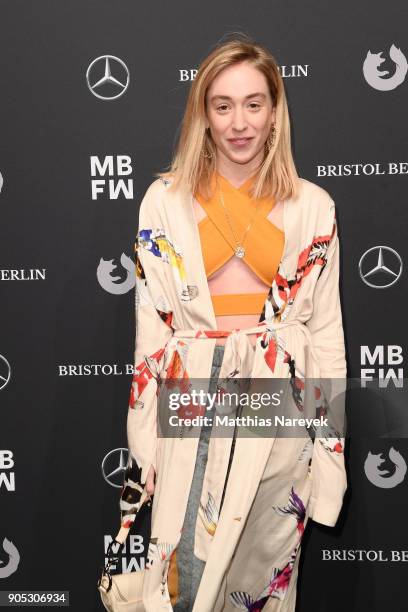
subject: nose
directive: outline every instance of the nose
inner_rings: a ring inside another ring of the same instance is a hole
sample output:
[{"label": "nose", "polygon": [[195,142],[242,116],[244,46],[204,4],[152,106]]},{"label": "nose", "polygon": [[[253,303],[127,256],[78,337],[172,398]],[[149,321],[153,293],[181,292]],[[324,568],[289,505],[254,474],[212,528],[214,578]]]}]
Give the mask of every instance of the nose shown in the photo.
[{"label": "nose", "polygon": [[237,106],[234,111],[232,121],[232,126],[234,130],[241,132],[246,129],[247,125],[245,114],[242,108],[238,106]]}]

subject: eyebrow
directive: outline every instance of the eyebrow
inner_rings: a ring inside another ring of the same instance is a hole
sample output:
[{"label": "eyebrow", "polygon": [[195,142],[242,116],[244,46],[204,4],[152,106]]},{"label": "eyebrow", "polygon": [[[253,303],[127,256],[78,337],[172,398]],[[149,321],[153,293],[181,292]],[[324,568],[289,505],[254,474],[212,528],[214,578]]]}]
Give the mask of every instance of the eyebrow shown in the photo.
[{"label": "eyebrow", "polygon": [[[217,99],[229,100],[233,99],[231,97],[223,95],[215,95],[211,97],[210,101],[212,102]],[[256,92],[258,93],[253,93],[246,96],[245,99],[251,98],[256,96],[260,97],[264,99],[266,98],[266,95],[265,94],[261,92]]]}]

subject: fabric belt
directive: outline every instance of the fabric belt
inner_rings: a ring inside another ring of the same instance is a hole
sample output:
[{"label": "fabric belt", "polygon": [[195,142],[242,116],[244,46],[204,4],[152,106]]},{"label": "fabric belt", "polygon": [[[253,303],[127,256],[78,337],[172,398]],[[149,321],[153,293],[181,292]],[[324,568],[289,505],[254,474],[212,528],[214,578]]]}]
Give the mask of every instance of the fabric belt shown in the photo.
[{"label": "fabric belt", "polygon": [[178,329],[173,332],[173,336],[179,338],[188,338],[203,339],[227,337],[234,334],[238,339],[240,335],[261,334],[268,331],[277,330],[295,326],[305,335],[308,345],[317,364],[318,360],[313,348],[312,335],[306,324],[298,319],[294,319],[280,322],[271,320],[263,322],[257,325],[246,328],[235,328],[231,330],[216,330],[199,328],[193,329]]},{"label": "fabric belt", "polygon": [[295,325],[298,326],[311,340],[311,333],[305,324],[297,318],[289,321],[277,322],[273,321],[263,322],[255,326],[244,328],[235,328],[231,330],[192,329],[178,329],[173,332],[174,337],[189,338],[193,337],[198,339],[227,337],[232,334],[260,334],[266,331],[276,330]]}]

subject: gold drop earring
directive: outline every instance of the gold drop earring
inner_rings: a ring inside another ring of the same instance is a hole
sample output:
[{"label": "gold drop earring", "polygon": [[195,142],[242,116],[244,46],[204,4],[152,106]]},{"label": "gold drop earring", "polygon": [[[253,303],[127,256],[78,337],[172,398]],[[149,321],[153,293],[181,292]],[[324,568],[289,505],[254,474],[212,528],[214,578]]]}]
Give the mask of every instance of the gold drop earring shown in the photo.
[{"label": "gold drop earring", "polygon": [[[211,159],[213,156],[211,152],[212,151],[209,151],[206,145],[207,141],[205,138],[204,143],[201,151],[201,155],[206,158]],[[207,132],[208,128],[207,127],[205,131]]]},{"label": "gold drop earring", "polygon": [[267,140],[267,145],[269,150],[272,148],[275,142],[276,135],[276,131],[275,124],[272,124],[272,126],[269,134]]}]

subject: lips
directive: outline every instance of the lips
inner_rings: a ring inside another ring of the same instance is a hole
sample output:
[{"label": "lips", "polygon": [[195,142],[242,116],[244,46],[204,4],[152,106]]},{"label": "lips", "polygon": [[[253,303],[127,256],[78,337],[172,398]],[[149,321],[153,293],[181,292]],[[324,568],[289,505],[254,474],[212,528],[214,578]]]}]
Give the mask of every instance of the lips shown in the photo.
[{"label": "lips", "polygon": [[248,143],[252,140],[252,137],[245,137],[247,138],[242,138],[228,139],[229,142],[234,145],[239,146],[243,146]]}]

